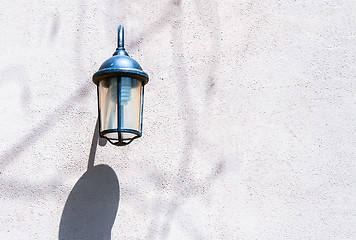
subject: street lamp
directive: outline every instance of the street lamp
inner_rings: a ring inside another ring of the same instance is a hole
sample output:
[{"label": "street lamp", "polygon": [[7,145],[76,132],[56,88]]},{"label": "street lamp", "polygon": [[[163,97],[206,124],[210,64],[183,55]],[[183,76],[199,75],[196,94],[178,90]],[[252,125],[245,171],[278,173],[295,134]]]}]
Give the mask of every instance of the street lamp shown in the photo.
[{"label": "street lamp", "polygon": [[142,122],[143,104],[144,86],[148,81],[148,75],[142,69],[138,62],[129,56],[124,47],[124,27],[120,25],[118,29],[118,46],[113,56],[105,61],[100,67],[98,71],[93,76],[93,82],[97,85],[98,101],[99,125],[99,129],[100,137],[106,138],[109,142],[115,145],[120,146],[126,145],[132,142],[133,140],[142,136]]}]

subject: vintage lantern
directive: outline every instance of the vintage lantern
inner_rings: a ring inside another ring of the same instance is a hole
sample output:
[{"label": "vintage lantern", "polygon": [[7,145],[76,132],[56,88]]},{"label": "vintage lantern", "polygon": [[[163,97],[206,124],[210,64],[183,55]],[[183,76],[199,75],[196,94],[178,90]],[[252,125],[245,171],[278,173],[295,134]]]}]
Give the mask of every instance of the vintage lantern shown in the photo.
[{"label": "vintage lantern", "polygon": [[99,123],[100,136],[107,139],[111,143],[118,146],[126,145],[132,142],[133,140],[142,136],[142,122],[144,86],[148,81],[148,75],[142,69],[138,62],[129,56],[124,47],[124,27],[120,25],[118,29],[118,46],[113,56],[105,61],[97,72],[93,76],[93,82],[97,85],[98,101]]}]

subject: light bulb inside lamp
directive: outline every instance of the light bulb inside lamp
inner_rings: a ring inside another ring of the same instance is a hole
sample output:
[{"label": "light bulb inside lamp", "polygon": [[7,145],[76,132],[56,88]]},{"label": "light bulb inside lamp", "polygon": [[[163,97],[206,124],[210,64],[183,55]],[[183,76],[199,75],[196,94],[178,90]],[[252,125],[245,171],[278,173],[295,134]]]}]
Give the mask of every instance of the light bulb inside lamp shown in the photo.
[{"label": "light bulb inside lamp", "polygon": [[130,100],[131,100],[131,95],[132,79],[128,77],[121,77],[121,83],[120,100],[120,105],[127,105]]},{"label": "light bulb inside lamp", "polygon": [[[133,79],[129,77],[121,77],[121,87],[119,95],[120,95],[120,105],[127,105],[128,103],[131,99],[131,90],[133,83],[134,79]],[[117,82],[116,78],[111,78],[110,81],[109,94],[111,101],[116,102],[117,102]]]}]

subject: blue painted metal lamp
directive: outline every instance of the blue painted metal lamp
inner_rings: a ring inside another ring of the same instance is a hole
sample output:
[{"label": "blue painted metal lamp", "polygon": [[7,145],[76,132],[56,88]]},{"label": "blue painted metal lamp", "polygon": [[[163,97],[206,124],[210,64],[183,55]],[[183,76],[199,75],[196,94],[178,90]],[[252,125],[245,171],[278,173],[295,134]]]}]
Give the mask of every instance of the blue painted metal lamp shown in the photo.
[{"label": "blue painted metal lamp", "polygon": [[97,72],[93,76],[93,82],[97,85],[98,99],[99,125],[100,136],[107,139],[111,143],[118,146],[126,145],[132,142],[133,140],[142,136],[142,122],[143,104],[144,86],[148,81],[148,75],[142,69],[138,62],[129,56],[124,47],[124,27],[120,25],[118,31],[118,46],[113,56],[105,61]]}]

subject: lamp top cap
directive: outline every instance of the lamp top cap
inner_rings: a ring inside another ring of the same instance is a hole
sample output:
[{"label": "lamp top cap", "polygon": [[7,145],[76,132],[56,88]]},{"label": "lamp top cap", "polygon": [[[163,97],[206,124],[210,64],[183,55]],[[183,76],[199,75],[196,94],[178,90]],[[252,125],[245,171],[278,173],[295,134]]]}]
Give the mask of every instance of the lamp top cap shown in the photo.
[{"label": "lamp top cap", "polygon": [[111,76],[126,76],[136,78],[144,82],[142,84],[147,84],[149,78],[147,74],[142,69],[138,62],[129,56],[124,47],[124,28],[121,24],[118,29],[118,46],[112,57],[108,59],[102,64],[97,72],[93,76],[93,82],[98,85],[99,80]]}]

